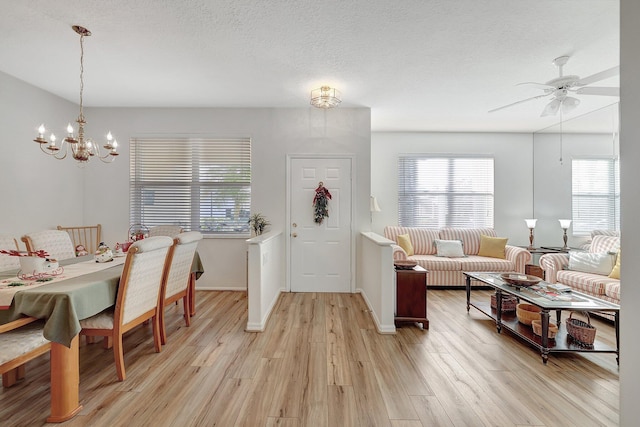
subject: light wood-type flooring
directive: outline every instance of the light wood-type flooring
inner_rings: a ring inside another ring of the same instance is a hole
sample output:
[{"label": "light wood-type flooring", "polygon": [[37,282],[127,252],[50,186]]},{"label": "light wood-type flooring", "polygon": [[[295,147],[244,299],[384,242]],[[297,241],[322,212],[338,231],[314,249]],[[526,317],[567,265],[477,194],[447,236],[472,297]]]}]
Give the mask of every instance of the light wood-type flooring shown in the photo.
[{"label": "light wood-type flooring", "polygon": [[[178,305],[168,308],[168,343],[158,355],[154,351],[150,326],[131,331],[125,338],[126,381],[118,383],[111,350],[104,350],[100,344],[81,344],[80,394],[83,411],[63,426],[403,426],[616,426],[619,419],[619,390],[618,369],[614,354],[552,354],[545,367],[538,352],[505,332],[497,334],[494,323],[473,308],[467,315],[464,291],[428,290],[428,314],[431,329],[423,331],[413,325],[399,328],[397,335],[378,335],[360,294],[282,294],[263,334],[243,332],[247,319],[246,292],[197,292],[197,313],[190,328],[184,327]],[[0,392],[0,426],[43,426],[49,410],[48,360],[48,356],[28,363],[26,380]],[[599,337],[614,343],[613,326],[595,321]]]}]

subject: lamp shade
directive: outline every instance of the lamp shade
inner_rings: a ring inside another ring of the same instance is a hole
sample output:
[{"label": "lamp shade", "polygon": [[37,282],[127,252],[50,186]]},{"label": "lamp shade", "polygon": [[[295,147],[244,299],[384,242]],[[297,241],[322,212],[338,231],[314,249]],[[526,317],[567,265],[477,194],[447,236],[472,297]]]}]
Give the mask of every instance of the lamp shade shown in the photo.
[{"label": "lamp shade", "polygon": [[568,219],[559,219],[559,222],[562,229],[567,229],[570,227],[572,220]]},{"label": "lamp shade", "polygon": [[525,220],[527,227],[531,229],[535,228],[537,220],[538,219],[525,219]]}]

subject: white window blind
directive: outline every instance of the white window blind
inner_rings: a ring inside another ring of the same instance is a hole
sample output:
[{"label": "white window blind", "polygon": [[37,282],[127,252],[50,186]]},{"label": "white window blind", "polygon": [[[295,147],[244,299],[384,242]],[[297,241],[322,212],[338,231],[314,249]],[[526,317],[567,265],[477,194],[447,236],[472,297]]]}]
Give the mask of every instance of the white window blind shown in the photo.
[{"label": "white window blind", "polygon": [[398,221],[400,226],[423,227],[493,227],[494,221],[494,159],[486,157],[456,157],[413,155],[401,155],[398,162]]},{"label": "white window blind", "polygon": [[572,162],[572,203],[573,235],[590,235],[591,231],[596,229],[619,230],[620,218],[619,164],[617,158],[574,158]]},{"label": "white window blind", "polygon": [[130,219],[132,224],[143,224],[148,227],[168,224],[181,226],[187,230],[200,231],[204,234],[217,234],[250,236],[248,222],[251,200],[251,148],[250,139],[135,139],[130,142]]}]

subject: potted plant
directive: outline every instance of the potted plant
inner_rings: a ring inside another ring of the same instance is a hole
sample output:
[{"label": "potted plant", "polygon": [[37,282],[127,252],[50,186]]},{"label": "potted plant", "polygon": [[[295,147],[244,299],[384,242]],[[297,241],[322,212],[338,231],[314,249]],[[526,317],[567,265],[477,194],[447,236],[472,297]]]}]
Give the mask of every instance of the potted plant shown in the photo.
[{"label": "potted plant", "polygon": [[248,223],[255,233],[257,235],[261,235],[265,229],[270,224],[266,218],[260,213],[256,213],[251,215],[248,221]]}]

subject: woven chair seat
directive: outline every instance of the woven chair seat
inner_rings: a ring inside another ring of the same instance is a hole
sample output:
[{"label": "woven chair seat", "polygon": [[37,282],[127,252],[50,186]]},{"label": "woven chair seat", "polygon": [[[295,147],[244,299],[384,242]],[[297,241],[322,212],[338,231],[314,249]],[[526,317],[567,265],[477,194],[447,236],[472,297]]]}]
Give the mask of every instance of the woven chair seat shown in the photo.
[{"label": "woven chair seat", "polygon": [[44,345],[50,343],[43,335],[43,322],[34,322],[25,326],[0,334],[0,366],[8,362],[18,358]]}]

